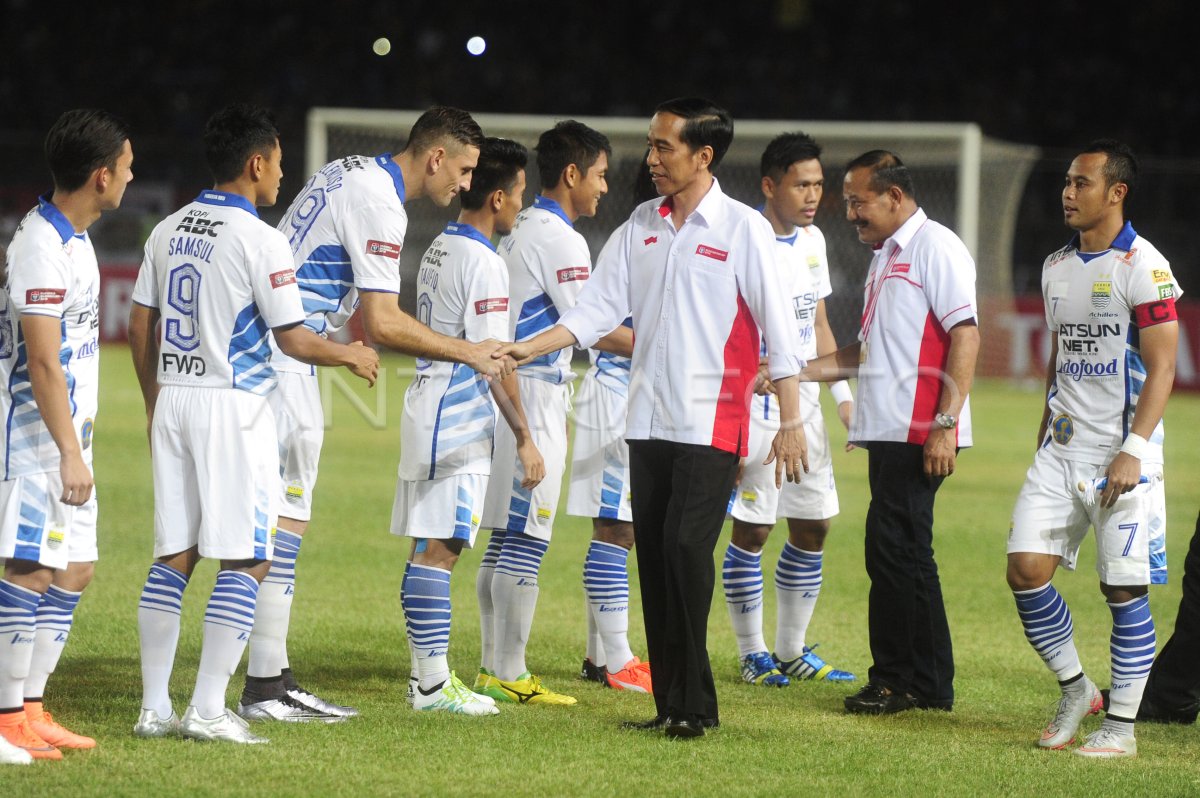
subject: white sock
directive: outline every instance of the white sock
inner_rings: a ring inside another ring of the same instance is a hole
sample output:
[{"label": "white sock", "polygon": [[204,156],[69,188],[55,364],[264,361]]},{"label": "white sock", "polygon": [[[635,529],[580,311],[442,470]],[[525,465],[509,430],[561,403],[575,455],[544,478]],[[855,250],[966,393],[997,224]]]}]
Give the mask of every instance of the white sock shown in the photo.
[{"label": "white sock", "polygon": [[140,644],[142,684],[142,707],[154,711],[162,718],[168,718],[173,711],[168,688],[179,636],[182,597],[188,583],[188,576],[164,564],[156,562],[151,567],[140,598],[137,612]]},{"label": "white sock", "polygon": [[479,608],[481,640],[481,668],[494,673],[494,606],[492,596],[492,583],[496,565],[506,534],[506,530],[493,530],[488,545],[485,550],[477,573],[476,586],[476,595]]},{"label": "white sock", "polygon": [[761,553],[748,552],[730,543],[727,548],[723,564],[722,579],[729,614],[741,656],[767,650],[762,630],[763,608],[763,578],[761,568]]},{"label": "white sock", "polygon": [[229,680],[241,660],[253,626],[258,584],[254,578],[244,572],[224,570],[218,573],[216,583],[206,609],[202,647],[195,688],[190,703],[197,711],[201,718],[212,719],[225,712],[225,694]]},{"label": "white sock", "polygon": [[777,629],[775,647],[775,653],[782,661],[790,661],[804,653],[806,633],[815,609],[822,583],[822,552],[808,552],[785,542],[776,568],[775,581],[777,600]]},{"label": "white sock", "polygon": [[258,678],[274,678],[280,676],[283,668],[287,666],[285,648],[295,587],[295,569],[302,536],[277,528],[273,549],[273,557],[269,572],[259,587],[253,629],[250,635],[247,675]]},{"label": "white sock", "polygon": [[41,598],[36,614],[36,637],[28,676],[25,682],[24,689],[26,699],[42,697],[49,677],[56,667],[68,639],[73,620],[73,614],[82,594],[70,591],[51,585]]},{"label": "white sock", "polygon": [[629,551],[622,546],[598,541],[592,541],[585,561],[584,576],[585,591],[589,601],[590,618],[602,639],[603,660],[595,664],[605,664],[610,673],[618,672],[634,658],[628,640],[629,589],[627,567]]},{"label": "white sock", "polygon": [[0,580],[0,709],[21,709],[24,704],[24,684],[29,673],[36,635],[36,612],[41,599],[41,594],[5,580]]},{"label": "white sock", "polygon": [[405,579],[403,606],[410,648],[416,655],[419,686],[426,694],[443,684],[450,676],[447,657],[451,623],[450,570],[411,564]]},{"label": "white sock", "polygon": [[495,673],[501,680],[512,681],[528,672],[525,655],[539,592],[538,577],[541,562],[549,543],[524,534],[509,531],[506,536],[492,581],[492,600],[495,607],[494,640]]}]

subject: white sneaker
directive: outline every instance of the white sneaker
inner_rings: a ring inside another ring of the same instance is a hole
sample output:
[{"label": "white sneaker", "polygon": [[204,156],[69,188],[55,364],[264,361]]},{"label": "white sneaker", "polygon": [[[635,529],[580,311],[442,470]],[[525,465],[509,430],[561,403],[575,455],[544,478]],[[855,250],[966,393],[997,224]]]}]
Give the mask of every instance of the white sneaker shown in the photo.
[{"label": "white sneaker", "polygon": [[414,703],[414,698],[420,681],[414,676],[410,676],[408,682],[406,697],[406,701],[411,707]]},{"label": "white sneaker", "polygon": [[1132,734],[1123,734],[1118,730],[1103,724],[1100,729],[1087,736],[1082,746],[1076,749],[1074,753],[1081,756],[1091,758],[1113,758],[1134,757],[1137,753],[1137,746],[1135,738]]},{"label": "white sneaker", "polygon": [[1039,747],[1056,750],[1061,749],[1073,742],[1079,725],[1083,718],[1089,715],[1099,713],[1103,707],[1103,700],[1098,688],[1084,675],[1085,689],[1081,692],[1073,689],[1070,693],[1064,693],[1059,703],[1054,717],[1044,729],[1038,742]]},{"label": "white sneaker", "polygon": [[425,711],[443,711],[474,716],[497,715],[499,711],[494,704],[485,702],[481,697],[470,690],[451,672],[450,678],[445,681],[439,689],[427,695],[420,688],[414,691],[413,709]]},{"label": "white sneaker", "polygon": [[344,721],[345,717],[325,713],[305,706],[285,695],[282,699],[272,699],[246,704],[238,703],[237,714],[247,720],[264,720],[299,723],[310,722],[333,723]]},{"label": "white sneaker", "polygon": [[226,741],[244,744],[265,744],[269,741],[250,732],[247,723],[231,710],[225,709],[223,713],[212,719],[202,718],[194,706],[189,706],[185,712],[179,729],[185,738],[209,741]]},{"label": "white sneaker", "polygon": [[160,738],[179,734],[180,728],[180,722],[173,710],[167,718],[162,718],[155,710],[143,708],[133,729],[134,734],[139,737],[148,738]]},{"label": "white sneaker", "polygon": [[24,749],[12,744],[2,736],[0,736],[0,764],[31,764],[33,759],[30,753]]}]

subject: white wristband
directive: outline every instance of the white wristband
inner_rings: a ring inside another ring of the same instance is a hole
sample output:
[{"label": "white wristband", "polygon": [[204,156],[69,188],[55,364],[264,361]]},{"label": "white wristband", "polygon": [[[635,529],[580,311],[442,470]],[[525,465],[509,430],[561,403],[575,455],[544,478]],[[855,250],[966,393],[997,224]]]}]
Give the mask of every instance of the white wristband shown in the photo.
[{"label": "white wristband", "polygon": [[840,405],[845,402],[852,402],[854,397],[847,380],[840,380],[829,385],[830,392],[836,403]]},{"label": "white wristband", "polygon": [[1138,459],[1143,459],[1148,443],[1144,437],[1131,432],[1126,437],[1121,447],[1120,451]]}]

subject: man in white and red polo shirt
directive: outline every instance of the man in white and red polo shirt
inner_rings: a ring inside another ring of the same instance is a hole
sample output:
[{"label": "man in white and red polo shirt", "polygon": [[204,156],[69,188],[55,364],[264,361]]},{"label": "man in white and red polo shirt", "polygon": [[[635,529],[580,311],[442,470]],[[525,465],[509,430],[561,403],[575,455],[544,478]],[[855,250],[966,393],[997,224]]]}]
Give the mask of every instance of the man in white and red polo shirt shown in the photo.
[{"label": "man in white and red polo shirt", "polygon": [[647,165],[661,197],[637,206],[621,239],[597,267],[573,308],[537,337],[499,349],[524,363],[573,343],[589,348],[632,314],[634,332],[626,436],[630,452],[631,501],[656,717],[629,726],[695,738],[718,723],[717,698],[705,640],[715,578],[713,555],[740,457],[747,453],[750,399],[757,371],[760,329],[767,343],[770,371],[780,401],[781,423],[768,459],[777,462],[776,479],[797,480],[808,465],[799,405],[797,375],[803,365],[800,341],[776,264],[772,228],[759,212],[724,195],[713,174],[732,141],[733,123],[728,113],[702,98],[682,98],[660,104],[649,126]]},{"label": "man in white and red polo shirt", "polygon": [[847,713],[884,714],[915,708],[951,709],[953,702],[953,653],[932,544],[934,500],[942,481],[954,471],[958,449],[972,445],[968,397],[979,345],[975,288],[975,265],[966,247],[952,231],[929,218],[916,202],[911,174],[895,154],[876,149],[848,163],[843,188],[847,218],[857,228],[859,239],[876,250],[865,283],[864,313],[858,342],[810,363],[805,373],[819,379],[858,376],[855,417],[848,437],[868,452],[871,501],[866,522],[865,560],[872,584],[869,599],[869,637],[873,662],[864,688],[844,700]]}]

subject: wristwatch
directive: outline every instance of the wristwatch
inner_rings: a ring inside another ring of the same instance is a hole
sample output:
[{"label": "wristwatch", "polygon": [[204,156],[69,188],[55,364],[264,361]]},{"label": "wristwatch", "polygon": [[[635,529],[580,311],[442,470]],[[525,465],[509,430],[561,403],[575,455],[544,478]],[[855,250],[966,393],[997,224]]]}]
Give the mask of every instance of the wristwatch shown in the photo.
[{"label": "wristwatch", "polygon": [[956,417],[952,415],[941,413],[937,413],[935,416],[934,421],[937,426],[943,429],[953,429],[957,427],[958,421]]}]

